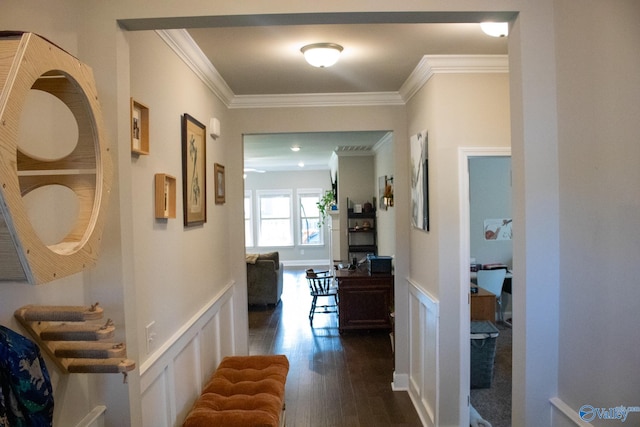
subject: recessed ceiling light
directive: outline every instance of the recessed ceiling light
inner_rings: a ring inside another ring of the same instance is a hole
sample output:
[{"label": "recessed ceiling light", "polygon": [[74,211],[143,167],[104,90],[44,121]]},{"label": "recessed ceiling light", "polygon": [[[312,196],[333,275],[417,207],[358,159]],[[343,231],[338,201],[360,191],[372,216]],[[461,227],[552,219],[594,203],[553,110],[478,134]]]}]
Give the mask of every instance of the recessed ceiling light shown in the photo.
[{"label": "recessed ceiling light", "polygon": [[297,152],[300,151],[300,146],[296,145],[294,145],[290,147],[291,151]]},{"label": "recessed ceiling light", "polygon": [[305,162],[299,162],[298,165],[301,169],[302,168],[305,166],[304,163]]}]

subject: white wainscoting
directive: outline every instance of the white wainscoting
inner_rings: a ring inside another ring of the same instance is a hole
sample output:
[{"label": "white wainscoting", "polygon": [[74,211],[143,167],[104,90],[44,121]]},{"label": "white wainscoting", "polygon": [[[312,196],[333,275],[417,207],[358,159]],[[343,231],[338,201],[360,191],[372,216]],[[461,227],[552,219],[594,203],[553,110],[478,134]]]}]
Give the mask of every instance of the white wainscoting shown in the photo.
[{"label": "white wainscoting", "polygon": [[104,427],[105,423],[104,417],[104,413],[106,410],[106,406],[99,405],[89,412],[75,427]]},{"label": "white wainscoting", "polygon": [[578,411],[574,409],[558,397],[553,397],[549,400],[554,410],[552,414],[553,425],[559,427],[586,427],[591,425],[580,418]]},{"label": "white wainscoting", "polygon": [[439,302],[409,279],[409,352],[410,356],[409,375],[409,394],[424,425],[429,427],[438,425],[439,385]]},{"label": "white wainscoting", "polygon": [[181,425],[192,405],[201,392],[203,384],[215,369],[224,356],[235,354],[235,344],[234,340],[235,330],[233,311],[233,289],[234,283],[230,283],[182,327],[178,331],[175,335],[140,366],[143,427],[171,427]]}]

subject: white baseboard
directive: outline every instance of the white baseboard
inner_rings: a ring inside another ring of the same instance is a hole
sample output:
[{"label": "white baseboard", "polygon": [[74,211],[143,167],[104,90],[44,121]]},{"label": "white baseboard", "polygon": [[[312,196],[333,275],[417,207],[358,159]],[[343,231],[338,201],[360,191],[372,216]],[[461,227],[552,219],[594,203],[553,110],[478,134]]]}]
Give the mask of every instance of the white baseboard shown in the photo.
[{"label": "white baseboard", "polygon": [[318,267],[327,268],[334,265],[331,262],[330,264],[329,259],[317,259],[315,260],[281,260],[285,267],[296,268],[296,267],[303,268],[316,268]]},{"label": "white baseboard", "polygon": [[393,391],[408,391],[409,389],[409,378],[408,374],[396,374],[394,371],[393,376],[393,381],[391,385]]}]

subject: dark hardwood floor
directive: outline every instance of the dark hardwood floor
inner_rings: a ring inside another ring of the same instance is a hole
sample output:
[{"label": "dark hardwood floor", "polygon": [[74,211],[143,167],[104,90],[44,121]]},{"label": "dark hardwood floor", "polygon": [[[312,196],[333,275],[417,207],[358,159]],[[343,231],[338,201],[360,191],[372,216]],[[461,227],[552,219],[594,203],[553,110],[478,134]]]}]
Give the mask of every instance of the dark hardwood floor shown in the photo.
[{"label": "dark hardwood floor", "polygon": [[313,329],[309,324],[308,317],[311,299],[303,270],[289,270],[284,271],[284,289],[281,303],[276,307],[252,307],[249,311],[250,354],[285,354],[291,363],[286,385],[286,421],[288,427],[391,427],[423,426],[407,393],[392,391],[391,386],[394,361],[388,332],[359,331],[338,334],[337,314],[315,314]]}]

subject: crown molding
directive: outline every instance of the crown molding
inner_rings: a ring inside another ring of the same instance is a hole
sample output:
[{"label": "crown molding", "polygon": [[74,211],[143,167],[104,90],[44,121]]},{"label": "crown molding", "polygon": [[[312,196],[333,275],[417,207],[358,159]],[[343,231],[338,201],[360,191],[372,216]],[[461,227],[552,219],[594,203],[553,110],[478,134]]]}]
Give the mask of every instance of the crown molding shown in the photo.
[{"label": "crown molding", "polygon": [[360,151],[336,151],[335,153],[339,158],[342,157],[364,157],[373,156],[377,153],[372,148],[365,151],[364,150]]},{"label": "crown molding", "polygon": [[405,105],[427,82],[434,74],[443,73],[508,73],[508,55],[425,55],[401,87],[398,92],[323,93],[259,95],[235,95],[225,81],[185,29],[175,29],[173,30],[155,30],[163,40],[229,109],[301,107],[369,106],[392,106]]},{"label": "crown molding", "polygon": [[196,75],[200,78],[225,105],[229,106],[235,95],[225,81],[186,30],[182,29],[174,29],[170,30],[156,30],[156,32],[161,38]]},{"label": "crown molding", "polygon": [[393,140],[393,133],[391,132],[387,132],[380,140],[373,145],[372,150],[377,153],[379,151],[388,143],[391,143]]},{"label": "crown molding", "polygon": [[232,109],[237,108],[258,108],[281,107],[324,107],[347,106],[382,106],[405,105],[404,101],[398,92],[361,92],[357,93],[320,93],[298,94],[253,95],[236,95],[228,107]]},{"label": "crown molding", "polygon": [[425,55],[401,87],[399,92],[404,102],[408,102],[419,89],[421,89],[434,74],[443,73],[508,73],[508,55]]}]

